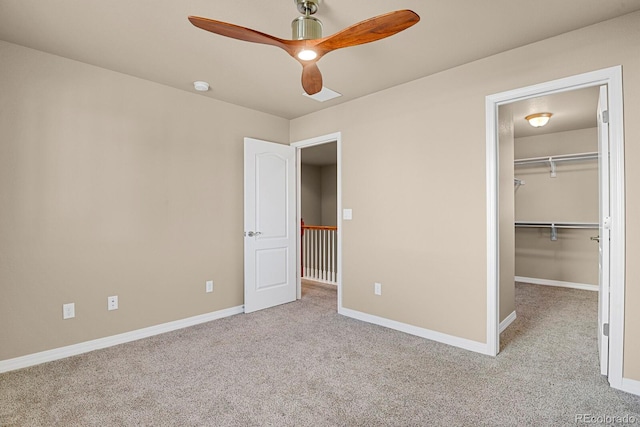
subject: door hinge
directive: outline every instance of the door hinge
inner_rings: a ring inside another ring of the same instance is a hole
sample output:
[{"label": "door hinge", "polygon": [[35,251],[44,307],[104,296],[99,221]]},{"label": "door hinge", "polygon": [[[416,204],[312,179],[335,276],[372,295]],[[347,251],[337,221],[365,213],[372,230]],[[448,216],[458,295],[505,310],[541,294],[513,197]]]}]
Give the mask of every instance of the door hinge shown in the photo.
[{"label": "door hinge", "polygon": [[608,110],[604,110],[602,114],[602,119],[603,123],[609,123],[609,112]]},{"label": "door hinge", "polygon": [[609,335],[609,325],[608,323],[604,323],[603,326],[603,335],[608,337]]}]

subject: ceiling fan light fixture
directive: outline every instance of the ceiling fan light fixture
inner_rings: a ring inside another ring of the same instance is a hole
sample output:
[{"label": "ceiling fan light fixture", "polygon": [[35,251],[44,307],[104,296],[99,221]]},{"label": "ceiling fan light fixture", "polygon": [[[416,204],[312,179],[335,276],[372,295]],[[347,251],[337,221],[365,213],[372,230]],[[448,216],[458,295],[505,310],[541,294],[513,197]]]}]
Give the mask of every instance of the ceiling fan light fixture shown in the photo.
[{"label": "ceiling fan light fixture", "polygon": [[541,127],[546,125],[549,121],[552,115],[552,113],[536,113],[526,116],[525,118],[529,123],[532,127]]},{"label": "ceiling fan light fixture", "polygon": [[299,52],[298,52],[297,56],[299,59],[307,61],[315,59],[317,57],[317,53],[315,51],[308,49],[304,49]]}]

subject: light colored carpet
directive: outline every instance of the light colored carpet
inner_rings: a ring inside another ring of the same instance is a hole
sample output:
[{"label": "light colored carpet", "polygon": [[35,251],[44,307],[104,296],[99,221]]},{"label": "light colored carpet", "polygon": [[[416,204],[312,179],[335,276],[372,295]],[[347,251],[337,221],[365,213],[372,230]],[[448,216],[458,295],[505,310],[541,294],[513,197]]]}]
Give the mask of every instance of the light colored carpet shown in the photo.
[{"label": "light colored carpet", "polygon": [[335,288],[327,285],[305,286],[301,301],[246,315],[239,315],[111,348],[0,375],[0,426],[130,426],[134,425],[173,426],[464,426],[575,425],[576,414],[635,416],[640,425],[640,398],[610,388],[598,371],[596,340],[597,296],[594,292],[517,284],[517,319],[502,335],[502,351],[495,359],[337,315]]}]

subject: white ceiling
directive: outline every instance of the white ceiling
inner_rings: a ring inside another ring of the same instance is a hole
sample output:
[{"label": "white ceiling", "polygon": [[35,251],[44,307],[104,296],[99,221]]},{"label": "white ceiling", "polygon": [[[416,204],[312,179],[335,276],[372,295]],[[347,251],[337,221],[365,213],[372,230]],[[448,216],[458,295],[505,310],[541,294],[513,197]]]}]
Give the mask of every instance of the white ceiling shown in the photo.
[{"label": "white ceiling", "polygon": [[398,35],[373,43],[332,52],[318,62],[326,86],[342,94],[340,98],[322,103],[302,96],[300,64],[276,47],[243,42],[215,35],[193,27],[187,20],[187,15],[196,15],[241,25],[282,38],[290,38],[290,22],[298,15],[294,0],[152,0],[0,0],[0,39],[188,91],[193,91],[192,81],[205,80],[211,84],[211,90],[202,95],[291,119],[484,57],[521,46],[640,9],[639,0],[539,0],[532,4],[529,0],[349,0],[320,0],[320,11],[315,15],[324,23],[324,35],[329,35],[362,20],[397,9],[412,9],[421,16],[421,22]]}]

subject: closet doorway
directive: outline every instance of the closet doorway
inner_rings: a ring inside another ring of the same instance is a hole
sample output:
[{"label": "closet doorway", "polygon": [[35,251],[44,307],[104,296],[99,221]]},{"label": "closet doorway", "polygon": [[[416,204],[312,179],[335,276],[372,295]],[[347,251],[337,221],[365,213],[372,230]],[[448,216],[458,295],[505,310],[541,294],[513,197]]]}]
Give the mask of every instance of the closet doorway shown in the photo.
[{"label": "closet doorway", "polygon": [[[487,97],[487,118],[488,270],[488,319],[487,324],[488,354],[496,354],[499,350],[499,334],[518,314],[509,312],[514,308],[514,284],[516,273],[516,226],[519,230],[517,239],[520,246],[539,246],[530,252],[519,250],[517,267],[527,280],[537,279],[544,284],[572,286],[596,284],[594,265],[599,258],[598,278],[599,336],[601,355],[601,369],[613,387],[620,388],[622,380],[623,301],[624,279],[624,203],[621,68],[607,69],[494,95]],[[547,257],[545,266],[535,266],[530,263],[548,248],[541,244],[541,235],[554,242],[561,238],[592,237],[597,240],[599,231],[599,255],[584,245],[595,242],[576,239],[583,251],[583,260],[589,268],[559,266],[555,256]],[[523,113],[552,112],[554,102],[559,112],[551,118],[548,136],[522,134],[528,130],[514,131],[514,121],[522,130]],[[562,100],[586,103],[592,110],[591,123],[598,126],[568,125],[571,110],[561,106]],[[573,168],[574,183],[565,178],[560,186],[553,181],[566,167]],[[527,193],[535,196],[533,201],[523,199],[525,185],[533,185]],[[571,194],[562,195],[562,186],[573,187]],[[580,178],[593,184],[580,187]],[[562,148],[558,143],[559,138],[567,142]],[[597,162],[597,168],[589,167],[589,162]],[[546,149],[557,152],[539,152]]]},{"label": "closet doorway", "polygon": [[[598,240],[600,195],[599,184],[599,138],[596,112],[601,88],[596,86],[515,102],[499,108],[499,121],[506,114],[513,119],[513,155],[513,172],[510,163],[508,173],[513,175],[515,231],[515,282],[598,291],[599,281],[599,244]],[[553,112],[547,125],[536,127],[530,125],[524,117],[543,112]]]},{"label": "closet doorway", "polygon": [[[608,266],[599,260],[601,253],[603,261],[608,261],[608,237],[599,242],[600,194],[606,196],[606,191],[600,191],[599,138],[597,114],[601,89],[606,93],[606,89],[595,86],[515,102],[499,107],[499,121],[512,121],[512,136],[501,133],[499,143],[499,158],[501,181],[499,201],[502,222],[500,247],[501,275],[501,293],[504,297],[500,304],[501,334],[519,314],[525,315],[532,306],[540,304],[535,311],[540,317],[538,321],[549,317],[568,325],[576,318],[563,317],[574,310],[585,318],[574,327],[594,328],[599,313],[596,306],[599,288]],[[591,349],[599,335],[595,329],[585,329],[578,350],[586,346]],[[547,125],[534,127],[524,118],[548,112],[552,115]],[[607,368],[608,347],[606,342],[599,342],[598,351],[604,375]],[[557,332],[551,323],[537,333],[540,340],[545,336],[551,337]],[[515,226],[512,234],[505,228],[513,218]],[[513,188],[506,185],[505,178],[513,177]],[[557,288],[574,288],[581,292],[561,291]],[[515,276],[515,283],[508,283],[506,278]],[[547,289],[532,285],[554,286]],[[532,318],[530,312],[523,321]],[[548,299],[542,304],[543,294]],[[602,283],[604,289],[609,283]]]}]

